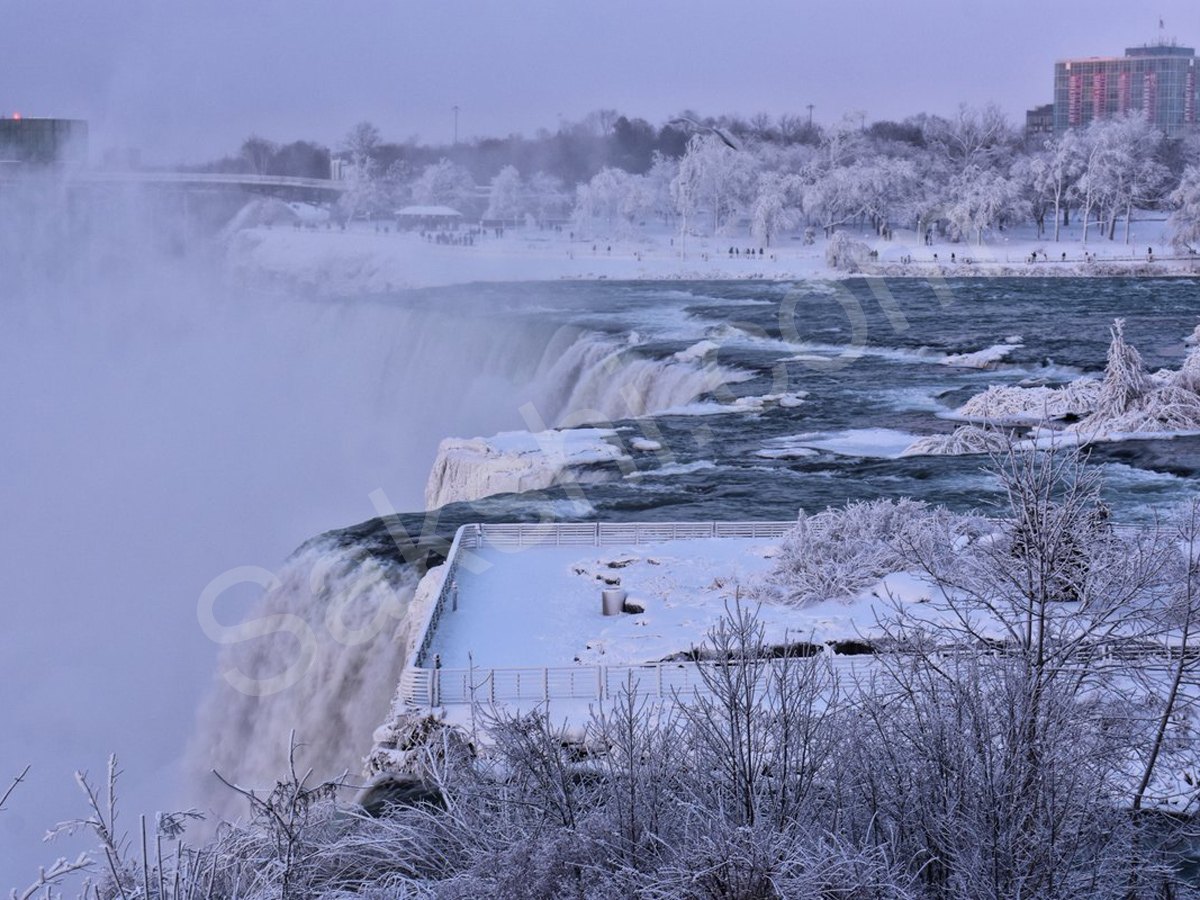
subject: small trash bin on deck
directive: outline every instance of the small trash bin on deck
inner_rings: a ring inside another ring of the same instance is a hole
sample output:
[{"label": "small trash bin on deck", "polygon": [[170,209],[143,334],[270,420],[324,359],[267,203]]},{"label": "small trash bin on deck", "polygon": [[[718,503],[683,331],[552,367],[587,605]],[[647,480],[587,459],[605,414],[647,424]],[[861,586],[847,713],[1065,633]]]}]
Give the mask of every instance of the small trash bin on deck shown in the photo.
[{"label": "small trash bin on deck", "polygon": [[620,588],[607,588],[602,591],[602,612],[604,616],[616,616],[621,614],[623,610],[623,606],[627,595],[626,591]]}]

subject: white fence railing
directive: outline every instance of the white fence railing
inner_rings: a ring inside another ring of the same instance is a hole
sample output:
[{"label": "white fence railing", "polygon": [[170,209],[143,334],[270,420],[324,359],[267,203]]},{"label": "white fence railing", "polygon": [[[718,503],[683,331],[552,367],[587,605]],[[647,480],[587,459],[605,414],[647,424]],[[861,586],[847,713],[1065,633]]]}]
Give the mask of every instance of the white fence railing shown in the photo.
[{"label": "white fence railing", "polygon": [[[401,699],[410,706],[425,707],[477,703],[564,700],[596,701],[610,699],[625,692],[658,697],[685,697],[710,693],[704,670],[732,663],[673,661],[624,666],[588,666],[508,668],[425,668],[405,670],[401,680]],[[821,655],[836,670],[851,673],[870,664],[870,658],[863,656],[840,656],[827,651]],[[780,664],[778,660],[762,660],[763,671]]]},{"label": "white fence railing", "polygon": [[589,523],[549,523],[469,525],[459,530],[465,536],[461,547],[474,548],[489,544],[497,547],[634,545],[683,540],[740,538],[747,539],[772,539],[780,537],[794,526],[796,522],[700,522],[630,523],[593,522]]},{"label": "white fence railing", "polygon": [[[510,668],[414,668],[406,670],[401,677],[400,697],[407,706],[431,707],[477,703],[565,700],[603,701],[628,692],[641,696],[681,698],[710,694],[708,674],[723,666],[741,664],[707,661],[670,661],[621,666],[516,667]],[[1102,646],[1085,647],[1058,663],[1066,671],[1136,670],[1148,673],[1170,671],[1179,664],[1179,647],[1159,646],[1132,647],[1116,642]],[[844,677],[867,676],[877,663],[874,654],[839,654],[827,647],[819,651],[820,664]],[[946,662],[985,658],[1000,659],[1017,655],[994,649],[970,651],[948,648],[933,653],[933,658]],[[776,658],[755,662],[762,667],[758,683],[764,686],[772,682],[772,669],[785,663]],[[1188,667],[1193,671],[1200,658],[1200,648],[1188,648],[1185,652]],[[786,662],[793,666],[808,661],[793,659]],[[1200,686],[1193,674],[1186,683]]]}]

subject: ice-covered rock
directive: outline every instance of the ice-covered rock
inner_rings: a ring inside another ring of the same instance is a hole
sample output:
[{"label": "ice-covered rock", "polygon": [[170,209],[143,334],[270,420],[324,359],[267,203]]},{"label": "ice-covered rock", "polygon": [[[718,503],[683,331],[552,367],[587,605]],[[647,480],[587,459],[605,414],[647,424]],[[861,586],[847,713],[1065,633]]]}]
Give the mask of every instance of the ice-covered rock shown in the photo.
[{"label": "ice-covered rock", "polygon": [[632,450],[640,452],[655,452],[663,449],[663,445],[660,442],[643,438],[634,438],[629,444]]},{"label": "ice-covered rock", "polygon": [[620,446],[610,441],[617,433],[606,429],[583,428],[538,432],[504,432],[488,438],[449,438],[442,441],[426,487],[426,507],[431,510],[453,502],[474,500],[496,494],[541,490],[560,484],[576,482],[594,483],[621,477],[621,463],[629,463],[629,458]]},{"label": "ice-covered rock", "polygon": [[1010,341],[981,350],[970,353],[951,355],[942,360],[943,365],[956,367],[984,369],[991,368],[1008,357],[1015,350],[1023,346],[1020,342],[1014,343]]}]

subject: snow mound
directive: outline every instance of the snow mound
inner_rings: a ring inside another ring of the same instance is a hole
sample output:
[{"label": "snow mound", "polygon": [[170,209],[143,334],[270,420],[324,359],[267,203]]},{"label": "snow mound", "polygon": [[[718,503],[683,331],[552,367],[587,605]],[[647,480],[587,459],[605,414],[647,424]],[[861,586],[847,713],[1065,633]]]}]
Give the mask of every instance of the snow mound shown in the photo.
[{"label": "snow mound", "polygon": [[433,510],[452,502],[470,501],[497,494],[540,490],[566,483],[595,483],[621,477],[620,467],[630,459],[621,448],[610,441],[617,433],[607,429],[582,428],[539,432],[504,432],[488,438],[449,438],[442,441],[426,487],[426,507]]},{"label": "snow mound", "polygon": [[709,354],[717,352],[720,347],[716,342],[709,340],[703,340],[695,344],[685,350],[675,353],[673,358],[677,361],[682,362],[686,362],[703,361]]},{"label": "snow mound", "polygon": [[737,398],[732,405],[736,409],[744,411],[760,411],[769,406],[776,405],[782,408],[796,408],[802,405],[809,394],[804,391],[790,393],[769,394],[758,396],[748,396]]},{"label": "snow mound", "polygon": [[952,434],[939,434],[923,437],[908,447],[901,455],[906,456],[931,455],[960,455],[985,454],[1004,450],[1008,445],[1008,438],[1003,432],[971,425],[959,426]]},{"label": "snow mound", "polygon": [[1010,342],[1000,344],[975,352],[948,356],[941,361],[944,365],[956,367],[983,369],[991,368],[1008,357],[1015,350],[1021,348],[1023,344]]},{"label": "snow mound", "polygon": [[881,428],[865,428],[831,432],[819,432],[774,439],[769,443],[787,448],[806,448],[847,456],[890,459],[899,458],[916,439],[915,435],[906,432]]}]

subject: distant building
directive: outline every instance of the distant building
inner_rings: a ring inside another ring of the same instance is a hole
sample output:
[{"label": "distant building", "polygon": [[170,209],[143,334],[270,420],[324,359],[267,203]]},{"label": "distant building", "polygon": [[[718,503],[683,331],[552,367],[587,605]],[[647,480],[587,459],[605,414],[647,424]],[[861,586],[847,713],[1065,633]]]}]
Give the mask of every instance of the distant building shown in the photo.
[{"label": "distant building", "polygon": [[462,221],[463,217],[461,213],[451,207],[436,205],[416,205],[405,207],[394,212],[395,219],[399,228],[427,228],[456,227]]},{"label": "distant building", "polygon": [[1025,135],[1027,143],[1032,146],[1039,146],[1048,138],[1054,135],[1054,104],[1050,103],[1030,109],[1026,114]]},{"label": "distant building", "polygon": [[1069,59],[1055,64],[1053,126],[1055,133],[1086,126],[1095,120],[1134,113],[1142,115],[1171,138],[1178,138],[1195,129],[1197,122],[1197,74],[1195,49],[1164,42],[1127,49],[1124,57]]},{"label": "distant building", "polygon": [[82,163],[86,161],[88,142],[88,125],[86,121],[68,119],[13,117],[0,119],[0,165],[48,165],[66,163]]}]

